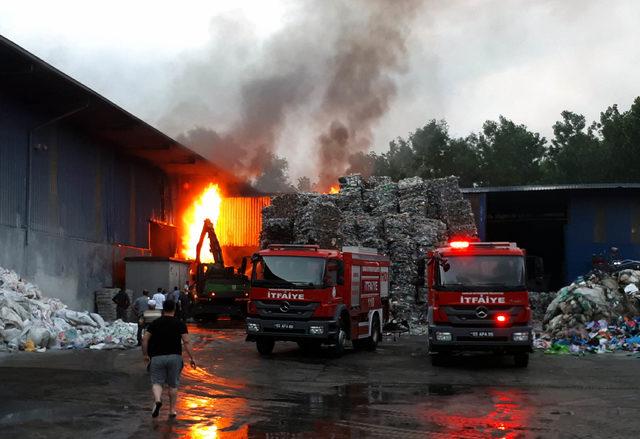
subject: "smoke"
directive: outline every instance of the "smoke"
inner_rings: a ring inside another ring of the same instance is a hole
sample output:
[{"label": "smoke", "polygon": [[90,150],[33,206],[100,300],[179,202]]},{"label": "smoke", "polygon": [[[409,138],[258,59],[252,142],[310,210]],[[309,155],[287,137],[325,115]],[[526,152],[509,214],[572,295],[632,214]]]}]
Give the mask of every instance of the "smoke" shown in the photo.
[{"label": "smoke", "polygon": [[182,127],[192,119],[192,125],[177,138],[236,176],[257,181],[266,169],[282,166],[286,169],[278,155],[300,162],[321,189],[329,188],[346,170],[368,171],[363,155],[372,145],[374,128],[389,107],[397,92],[396,78],[406,70],[406,43],[419,2],[415,0],[367,0],[304,2],[288,14],[288,23],[260,45],[243,20],[218,19],[213,25],[213,35],[207,52],[186,60],[170,94],[174,107],[160,122],[167,129]]}]

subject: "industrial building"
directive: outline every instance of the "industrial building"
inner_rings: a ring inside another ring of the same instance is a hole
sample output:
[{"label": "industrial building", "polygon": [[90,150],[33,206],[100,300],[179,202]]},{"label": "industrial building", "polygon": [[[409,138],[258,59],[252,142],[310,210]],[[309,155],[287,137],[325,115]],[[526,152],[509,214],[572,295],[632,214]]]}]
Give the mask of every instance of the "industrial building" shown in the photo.
[{"label": "industrial building", "polygon": [[532,256],[543,258],[546,288],[556,289],[571,282],[591,269],[591,255],[607,255],[612,247],[618,248],[621,256],[626,259],[640,259],[640,184],[628,183],[590,184],[467,188],[462,190],[472,205],[479,234],[481,239],[495,241],[515,241]]},{"label": "industrial building", "polygon": [[99,288],[124,285],[124,258],[130,256],[174,256],[176,244],[175,224],[181,189],[187,181],[214,179],[224,175],[216,167],[174,140],[5,38],[0,37],[0,266],[14,270],[41,287],[45,294],[59,298],[75,309],[94,309],[93,292]]}]

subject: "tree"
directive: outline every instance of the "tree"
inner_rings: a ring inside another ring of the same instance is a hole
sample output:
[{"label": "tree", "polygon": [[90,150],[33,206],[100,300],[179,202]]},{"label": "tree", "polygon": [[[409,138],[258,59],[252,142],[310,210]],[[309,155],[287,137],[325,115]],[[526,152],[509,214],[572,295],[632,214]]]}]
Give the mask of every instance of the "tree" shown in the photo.
[{"label": "tree", "polygon": [[595,125],[586,128],[585,116],[568,111],[561,112],[562,120],[556,122],[553,126],[554,137],[551,142],[546,159],[543,164],[544,174],[544,180],[553,183],[589,183],[605,181],[607,164],[605,158],[606,152],[600,140],[595,133]]},{"label": "tree", "polygon": [[443,120],[438,120],[432,119],[426,125],[412,133],[409,138],[417,163],[417,175],[426,178],[432,178],[442,176],[442,170],[448,167],[446,153],[449,146],[450,138],[448,132],[448,124]]},{"label": "tree", "polygon": [[407,141],[401,138],[397,138],[389,143],[389,151],[380,155],[375,155],[374,162],[374,175],[384,175],[389,176],[396,181],[405,178],[416,175],[416,164],[415,155],[411,147]]},{"label": "tree", "polygon": [[264,150],[260,152],[261,172],[256,179],[254,185],[258,190],[269,193],[274,193],[291,192],[295,190],[289,181],[288,172],[288,163],[286,159],[278,156],[269,151]]},{"label": "tree", "polygon": [[640,97],[637,97],[628,111],[620,113],[618,107],[614,105],[601,114],[600,121],[595,127],[602,139],[603,150],[602,165],[606,166],[604,179],[611,182],[624,181],[640,181],[640,177],[631,166],[635,159],[640,153]]},{"label": "tree", "polygon": [[534,184],[540,182],[542,175],[541,164],[546,151],[546,140],[538,134],[530,131],[523,125],[518,125],[500,115],[499,121],[488,121],[484,123],[482,132],[478,137],[478,150],[481,160],[482,184],[500,186]]}]

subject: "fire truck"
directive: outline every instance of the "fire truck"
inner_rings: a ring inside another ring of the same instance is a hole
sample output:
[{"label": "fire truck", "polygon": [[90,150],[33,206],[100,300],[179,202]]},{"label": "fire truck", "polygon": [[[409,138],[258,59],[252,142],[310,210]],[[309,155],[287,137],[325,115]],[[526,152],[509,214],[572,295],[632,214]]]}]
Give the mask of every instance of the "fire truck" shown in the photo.
[{"label": "fire truck", "polygon": [[526,254],[515,243],[503,242],[473,242],[466,240],[456,240],[443,247],[430,252],[427,257],[428,317],[428,348],[433,365],[441,365],[448,354],[457,351],[491,351],[501,354],[513,354],[517,367],[527,367],[532,346],[531,311],[526,283],[525,266]]},{"label": "fire truck", "polygon": [[389,258],[372,249],[356,247],[344,247],[341,251],[334,249],[322,249],[315,245],[272,245],[252,255],[253,268],[249,292],[248,315],[246,320],[247,340],[256,342],[258,352],[263,355],[270,355],[276,341],[296,341],[302,349],[313,349],[323,344],[331,345],[334,353],[339,356],[350,342],[356,348],[375,350],[382,337],[383,301],[388,300],[389,286]]}]

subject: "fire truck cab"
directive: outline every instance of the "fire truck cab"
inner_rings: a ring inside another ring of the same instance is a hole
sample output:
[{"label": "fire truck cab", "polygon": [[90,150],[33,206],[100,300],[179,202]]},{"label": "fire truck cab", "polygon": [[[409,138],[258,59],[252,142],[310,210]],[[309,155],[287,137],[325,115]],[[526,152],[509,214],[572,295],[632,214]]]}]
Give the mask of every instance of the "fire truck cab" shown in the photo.
[{"label": "fire truck cab", "polygon": [[266,249],[255,253],[252,258],[253,268],[249,292],[248,315],[246,321],[247,341],[255,341],[260,354],[267,355],[271,353],[276,341],[295,341],[303,348],[318,347],[322,344],[332,345],[335,353],[340,355],[350,340],[356,348],[375,349],[382,337],[383,301],[388,299],[389,287],[389,258],[372,249],[353,247],[346,247],[341,251],[333,249],[322,249],[314,245],[271,245]]},{"label": "fire truck cab", "polygon": [[513,354],[517,367],[526,367],[532,350],[532,336],[531,313],[525,275],[525,252],[514,243],[504,242],[473,242],[460,240],[451,242],[448,246],[429,252],[427,260],[428,312],[428,344],[431,360],[436,365],[440,365],[444,356],[455,351],[491,351],[502,354]]}]

